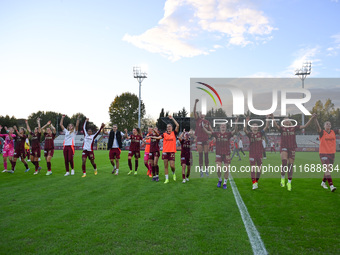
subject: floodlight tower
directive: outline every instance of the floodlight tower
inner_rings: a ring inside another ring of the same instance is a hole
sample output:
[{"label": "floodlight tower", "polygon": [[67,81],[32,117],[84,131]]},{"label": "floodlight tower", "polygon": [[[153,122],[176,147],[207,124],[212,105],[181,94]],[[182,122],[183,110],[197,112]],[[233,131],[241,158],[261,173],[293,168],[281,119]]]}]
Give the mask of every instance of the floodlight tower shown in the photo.
[{"label": "floodlight tower", "polygon": [[133,74],[134,78],[136,78],[139,83],[139,101],[138,118],[138,126],[140,129],[141,125],[141,86],[142,82],[146,77],[147,79],[147,74],[146,72],[142,72],[141,67],[136,66],[134,67],[133,68]]},{"label": "floodlight tower", "polygon": [[[311,74],[311,68],[312,64],[311,61],[310,61],[303,63],[303,64],[302,68],[298,69],[295,70],[295,75],[296,75],[301,79],[302,83],[302,88],[304,88],[304,80],[305,80],[307,76]],[[305,123],[304,115],[302,112],[302,125],[306,124]],[[303,129],[303,135],[305,134]]]}]

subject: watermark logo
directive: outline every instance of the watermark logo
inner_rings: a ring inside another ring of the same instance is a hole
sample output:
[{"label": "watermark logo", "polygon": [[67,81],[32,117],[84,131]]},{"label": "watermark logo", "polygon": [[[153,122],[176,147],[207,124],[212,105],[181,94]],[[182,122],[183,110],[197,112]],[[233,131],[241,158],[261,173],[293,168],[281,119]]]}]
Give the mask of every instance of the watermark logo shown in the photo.
[{"label": "watermark logo", "polygon": [[[246,89],[245,92],[241,89],[234,86],[228,85],[222,85],[223,89],[227,89],[232,95],[233,107],[232,111],[234,115],[241,115],[245,113],[245,103],[247,103],[248,108],[251,113],[258,115],[265,116],[273,113],[277,110],[278,104],[278,99],[280,94],[281,98],[281,116],[287,116],[287,105],[293,105],[299,109],[304,115],[312,115],[304,106],[305,103],[309,102],[311,98],[311,94],[309,90],[302,88],[285,88],[280,90],[276,89],[273,89],[271,99],[272,104],[269,109],[256,109],[253,102],[253,89]],[[217,97],[222,107],[222,101],[220,96],[218,92],[210,85],[206,83],[200,82],[196,82],[210,89]],[[201,96],[201,110],[202,114],[206,114],[207,110],[207,102],[205,96]],[[205,88],[197,87],[199,89],[204,91],[211,97],[217,107],[216,100],[211,92]],[[289,98],[293,94],[300,94],[299,98]],[[247,96],[247,100],[245,100],[245,93]],[[270,98],[266,99],[270,100]]]}]

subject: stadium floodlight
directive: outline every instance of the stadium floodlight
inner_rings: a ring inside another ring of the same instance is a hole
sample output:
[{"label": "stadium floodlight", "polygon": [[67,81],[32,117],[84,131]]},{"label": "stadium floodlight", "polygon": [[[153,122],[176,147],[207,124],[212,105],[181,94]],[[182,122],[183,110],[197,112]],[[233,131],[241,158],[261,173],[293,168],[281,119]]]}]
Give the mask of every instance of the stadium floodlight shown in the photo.
[{"label": "stadium floodlight", "polygon": [[[302,83],[302,88],[304,88],[304,80],[305,80],[307,76],[311,74],[311,68],[312,64],[311,61],[304,62],[302,68],[298,69],[295,70],[295,75],[296,75],[301,79]],[[304,115],[302,112],[302,125],[306,124],[305,123]],[[303,135],[305,134],[303,129]]]},{"label": "stadium floodlight", "polygon": [[133,68],[133,74],[134,78],[136,78],[139,83],[139,101],[138,118],[138,127],[141,128],[141,86],[142,82],[146,77],[147,79],[147,73],[142,71],[141,68],[141,67],[136,66],[134,67]]}]

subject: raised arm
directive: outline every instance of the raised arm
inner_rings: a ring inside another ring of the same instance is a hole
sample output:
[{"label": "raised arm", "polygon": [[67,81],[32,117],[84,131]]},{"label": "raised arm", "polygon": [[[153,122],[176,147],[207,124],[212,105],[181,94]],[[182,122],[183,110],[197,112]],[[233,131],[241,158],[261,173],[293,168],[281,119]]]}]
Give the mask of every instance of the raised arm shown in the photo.
[{"label": "raised arm", "polygon": [[[238,126],[236,123],[235,128],[231,133],[233,134],[231,135],[233,135],[237,133],[238,131]],[[239,117],[238,115],[235,122],[238,122],[239,121]]]},{"label": "raised arm", "polygon": [[319,133],[322,131],[322,130],[317,119],[318,118],[315,118],[315,122],[318,134]]},{"label": "raised arm", "polygon": [[177,121],[171,116],[169,116],[169,119],[173,120],[173,122],[175,123],[176,129],[175,127],[175,132],[178,133],[179,131],[179,125]]},{"label": "raised arm", "polygon": [[179,137],[178,138],[180,142],[183,140],[183,136],[185,132],[185,129],[183,129],[183,131]]},{"label": "raised arm", "polygon": [[29,133],[31,133],[31,130],[28,123],[28,120],[25,120],[26,126]]},{"label": "raised arm", "polygon": [[87,122],[89,119],[90,118],[86,118],[83,126],[83,131],[85,136],[87,136],[88,135],[86,131],[86,126]]},{"label": "raised arm", "polygon": [[278,130],[282,129],[281,128],[274,119],[274,115],[272,113],[271,115],[272,119],[272,123],[273,123],[275,128]]},{"label": "raised arm", "polygon": [[247,135],[249,133],[247,129],[250,118],[248,115],[246,118],[246,125],[245,125],[243,130]]},{"label": "raised arm", "polygon": [[78,132],[78,130],[80,119],[80,115],[78,115],[77,118],[75,129],[76,132]]},{"label": "raised arm", "polygon": [[199,99],[195,99],[194,110],[193,108],[195,120],[196,119],[198,118],[198,115],[196,111],[196,106],[199,101]]},{"label": "raised arm", "polygon": [[300,126],[300,129],[304,129],[308,127],[311,123],[312,121],[316,116],[316,114],[314,113],[307,123],[304,125]]},{"label": "raised arm", "polygon": [[95,133],[94,138],[94,139],[98,136],[101,131],[105,126],[104,122],[103,124],[102,122],[100,129]]},{"label": "raised arm", "polygon": [[128,130],[126,129],[124,129],[125,133],[124,135],[126,139],[131,139],[130,135],[129,137],[128,134]]},{"label": "raised arm", "polygon": [[38,130],[39,133],[41,133],[41,129],[40,118],[37,118]]},{"label": "raised arm", "polygon": [[269,119],[268,121],[269,117],[268,115],[266,119],[268,120],[266,120],[266,124],[263,130],[263,132],[266,132],[268,130],[269,126]]},{"label": "raised arm", "polygon": [[[45,132],[45,128],[50,125],[51,125],[51,121],[49,121],[41,128],[43,132]],[[39,123],[40,123],[40,122],[39,121]]]},{"label": "raised arm", "polygon": [[23,137],[23,135],[19,133],[19,132],[16,126],[14,125],[13,127],[19,137]]},{"label": "raised arm", "polygon": [[65,126],[64,128],[63,123],[65,116],[63,113],[61,120],[60,121],[60,126],[62,130],[65,130]]},{"label": "raised arm", "polygon": [[50,126],[50,127],[53,133],[56,134],[56,129],[53,125],[52,123]]}]

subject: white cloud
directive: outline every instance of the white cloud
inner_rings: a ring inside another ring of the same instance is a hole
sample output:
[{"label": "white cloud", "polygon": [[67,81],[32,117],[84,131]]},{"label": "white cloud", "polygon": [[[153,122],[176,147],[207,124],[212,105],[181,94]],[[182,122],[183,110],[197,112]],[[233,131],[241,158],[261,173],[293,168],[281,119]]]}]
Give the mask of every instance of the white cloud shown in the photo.
[{"label": "white cloud", "polygon": [[332,46],[328,48],[327,49],[327,56],[337,56],[340,49],[340,33],[338,34],[332,35],[331,38],[333,39]]},{"label": "white cloud", "polygon": [[[179,60],[184,57],[192,57],[200,55],[205,55],[222,45],[231,45],[244,46],[259,41],[265,42],[271,38],[270,34],[274,29],[270,24],[269,20],[261,11],[242,5],[240,0],[166,0],[164,7],[164,16],[155,27],[149,29],[140,35],[135,35],[125,34],[123,40],[128,42],[138,47],[154,53],[158,53],[173,61]],[[219,44],[215,43],[219,40]]]}]

